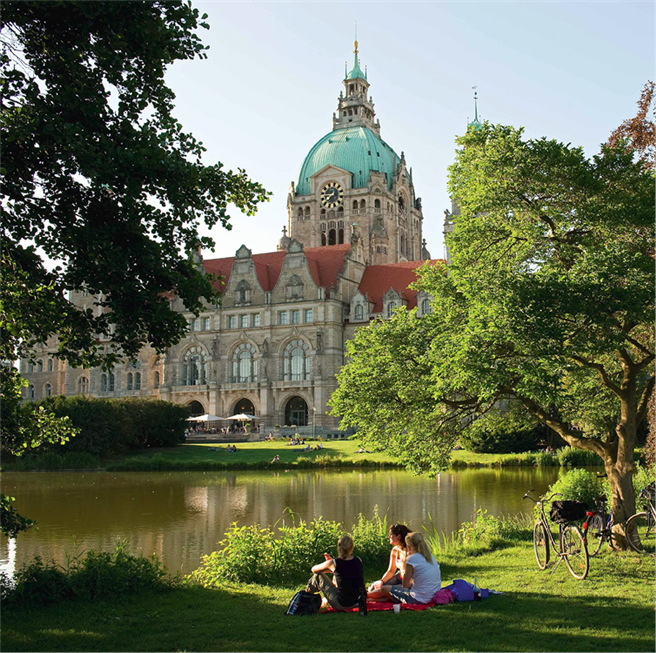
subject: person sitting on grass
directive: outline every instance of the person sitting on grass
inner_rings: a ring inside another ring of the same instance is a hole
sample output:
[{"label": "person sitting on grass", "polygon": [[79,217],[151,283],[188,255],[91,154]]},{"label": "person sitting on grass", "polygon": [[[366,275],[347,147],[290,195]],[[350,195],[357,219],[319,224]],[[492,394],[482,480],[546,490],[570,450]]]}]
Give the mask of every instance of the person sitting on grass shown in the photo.
[{"label": "person sitting on grass", "polygon": [[387,586],[402,585],[402,581],[404,572],[407,555],[406,542],[405,538],[411,532],[406,525],[397,523],[389,527],[389,541],[393,548],[390,553],[389,565],[387,570],[383,575],[381,579],[376,581],[369,586],[368,598],[373,599],[379,599],[388,596],[380,591],[383,586]]},{"label": "person sitting on grass", "polygon": [[[322,592],[328,604],[336,611],[341,611],[358,605],[358,599],[364,592],[364,571],[361,559],[352,555],[354,544],[350,535],[345,534],[337,542],[338,558],[332,558],[328,553],[324,553],[324,562],[313,566],[311,570],[313,574],[306,587],[306,591],[312,593]],[[333,581],[328,577],[327,573],[333,573]]]},{"label": "person sitting on grass", "polygon": [[275,455],[271,462],[271,464],[273,464],[281,461],[279,455]]},{"label": "person sitting on grass", "polygon": [[407,558],[403,577],[402,586],[397,585],[391,586],[385,585],[379,590],[382,596],[389,597],[396,603],[421,604],[429,603],[441,588],[441,574],[439,566],[420,532],[411,532],[406,537]]}]

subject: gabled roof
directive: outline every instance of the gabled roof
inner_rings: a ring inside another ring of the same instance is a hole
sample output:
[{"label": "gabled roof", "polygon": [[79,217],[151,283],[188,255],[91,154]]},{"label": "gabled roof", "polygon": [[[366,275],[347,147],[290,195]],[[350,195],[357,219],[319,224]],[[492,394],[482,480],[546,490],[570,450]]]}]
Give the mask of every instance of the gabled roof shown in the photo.
[{"label": "gabled roof", "polygon": [[416,270],[425,264],[434,265],[445,263],[442,259],[434,259],[429,261],[412,261],[395,264],[372,266],[367,266],[359,286],[361,294],[368,297],[369,301],[374,303],[372,313],[381,313],[383,309],[383,297],[392,287],[407,303],[407,309],[417,307],[417,291],[408,288],[409,284],[417,280]]},{"label": "gabled roof", "polygon": [[[336,286],[337,276],[344,266],[344,257],[350,249],[350,244],[338,245],[304,249],[304,253],[307,260],[310,273],[317,286],[329,288]],[[267,292],[273,290],[279,278],[283,262],[287,252],[281,251],[268,253],[252,255],[257,277],[262,289]],[[235,257],[212,259],[203,262],[206,272],[225,277],[222,281],[215,283],[215,288],[223,291],[229,281]]]}]

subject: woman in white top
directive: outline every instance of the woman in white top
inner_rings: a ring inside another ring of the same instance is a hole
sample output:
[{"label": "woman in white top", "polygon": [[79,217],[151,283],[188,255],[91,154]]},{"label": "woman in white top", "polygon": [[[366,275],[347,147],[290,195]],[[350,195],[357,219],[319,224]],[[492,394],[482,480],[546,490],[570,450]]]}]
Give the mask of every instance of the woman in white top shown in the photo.
[{"label": "woman in white top", "polygon": [[382,587],[381,591],[396,602],[418,604],[429,603],[441,587],[441,573],[440,568],[420,532],[413,532],[406,535],[406,544],[408,555],[406,561],[402,586]]}]

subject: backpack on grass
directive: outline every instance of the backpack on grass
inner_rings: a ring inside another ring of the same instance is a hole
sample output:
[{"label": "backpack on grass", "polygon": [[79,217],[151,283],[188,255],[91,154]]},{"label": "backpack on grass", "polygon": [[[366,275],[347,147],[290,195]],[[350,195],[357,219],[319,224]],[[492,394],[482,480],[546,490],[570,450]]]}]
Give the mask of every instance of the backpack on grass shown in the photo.
[{"label": "backpack on grass", "polygon": [[285,615],[304,616],[314,614],[318,612],[322,601],[320,595],[301,590],[295,594],[290,602]]}]

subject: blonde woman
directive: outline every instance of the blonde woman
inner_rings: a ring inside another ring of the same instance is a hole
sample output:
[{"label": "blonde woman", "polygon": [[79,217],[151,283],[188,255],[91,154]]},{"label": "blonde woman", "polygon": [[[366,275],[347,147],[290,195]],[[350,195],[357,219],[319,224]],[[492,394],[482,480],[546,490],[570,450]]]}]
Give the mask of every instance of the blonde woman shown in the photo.
[{"label": "blonde woman", "polygon": [[[333,558],[326,552],[324,562],[313,566],[310,570],[313,574],[307,584],[306,591],[313,593],[322,592],[330,606],[335,610],[340,611],[357,606],[359,597],[364,591],[364,579],[363,564],[360,558],[352,555],[354,544],[351,536],[347,534],[341,537],[337,542],[338,558]],[[327,573],[333,573],[333,581],[328,577]]]},{"label": "blonde woman", "polygon": [[402,586],[383,586],[380,591],[396,602],[414,604],[422,604],[429,603],[433,598],[435,594],[441,587],[441,573],[440,568],[421,534],[417,532],[411,532],[406,537],[407,556]]}]

